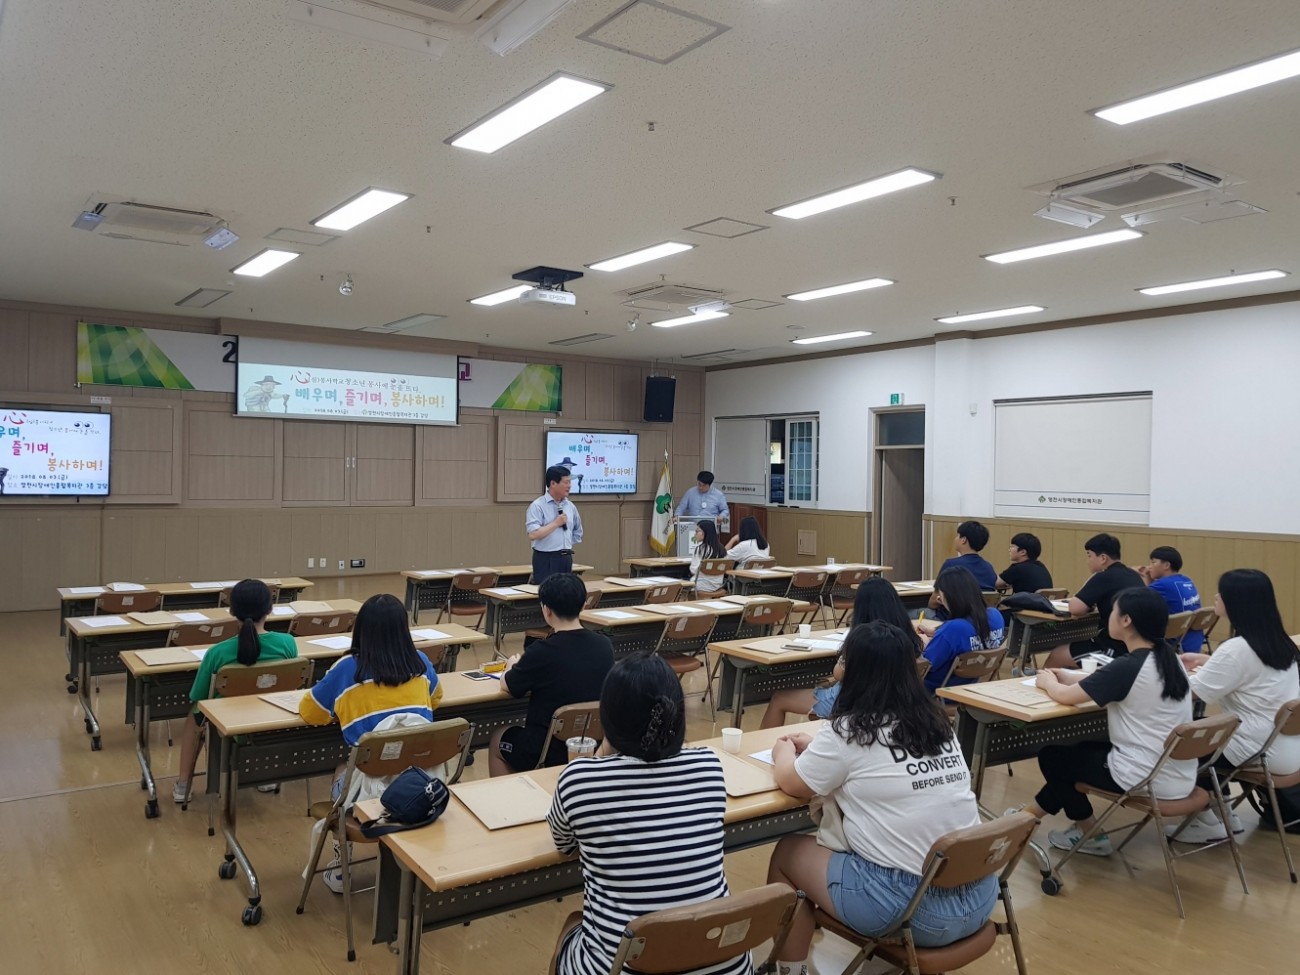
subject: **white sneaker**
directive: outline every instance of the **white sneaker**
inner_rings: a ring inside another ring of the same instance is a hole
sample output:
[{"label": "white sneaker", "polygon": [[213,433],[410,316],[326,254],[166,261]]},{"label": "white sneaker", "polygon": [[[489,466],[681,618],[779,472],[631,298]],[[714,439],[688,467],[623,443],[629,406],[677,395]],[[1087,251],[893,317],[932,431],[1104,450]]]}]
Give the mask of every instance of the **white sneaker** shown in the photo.
[{"label": "white sneaker", "polygon": [[[1212,811],[1206,810],[1197,814],[1191,823],[1175,838],[1177,842],[1192,844],[1203,844],[1227,839],[1227,832],[1223,824]],[[1233,833],[1240,833],[1244,831],[1244,827],[1237,815],[1229,812]],[[1179,825],[1175,823],[1165,827],[1166,835],[1172,837]]]},{"label": "white sneaker", "polygon": [[178,780],[173,786],[172,795],[173,801],[178,804],[187,804],[192,801],[193,791],[193,783],[183,783]]},{"label": "white sneaker", "polygon": [[1055,848],[1068,851],[1077,848],[1079,853],[1095,856],[1109,856],[1113,854],[1114,850],[1107,834],[1103,833],[1095,835],[1085,843],[1080,844],[1084,833],[1076,824],[1066,830],[1049,832],[1048,836],[1049,844]]},{"label": "white sneaker", "polygon": [[324,884],[333,892],[341,895],[344,890],[344,883],[340,860],[336,856],[326,867],[321,876]]},{"label": "white sneaker", "polygon": [[257,791],[261,793],[278,793],[280,790],[280,783],[270,783],[256,786]]}]

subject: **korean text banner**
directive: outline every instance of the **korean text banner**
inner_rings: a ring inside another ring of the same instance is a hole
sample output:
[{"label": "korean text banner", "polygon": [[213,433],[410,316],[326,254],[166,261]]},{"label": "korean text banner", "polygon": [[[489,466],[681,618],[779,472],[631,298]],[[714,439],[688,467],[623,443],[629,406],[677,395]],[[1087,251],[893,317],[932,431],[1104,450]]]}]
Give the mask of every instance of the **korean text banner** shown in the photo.
[{"label": "korean text banner", "polygon": [[460,358],[458,367],[460,397],[462,406],[490,409],[542,412],[559,412],[562,408],[562,367],[558,365],[531,364],[480,359]]},{"label": "korean text banner", "polygon": [[235,339],[231,336],[79,322],[77,333],[77,383],[223,392],[229,391]]},{"label": "korean text banner", "polygon": [[320,368],[315,366],[288,366],[242,361],[238,364],[236,398],[237,414],[242,416],[287,417],[424,424],[455,424],[457,411],[456,379]]},{"label": "korean text banner", "polygon": [[547,466],[563,466],[570,470],[572,486],[573,494],[635,494],[637,489],[637,435],[627,433],[573,432],[548,431],[545,456]]},{"label": "korean text banner", "polygon": [[111,416],[102,413],[0,410],[0,495],[107,495],[109,491],[110,430]]}]

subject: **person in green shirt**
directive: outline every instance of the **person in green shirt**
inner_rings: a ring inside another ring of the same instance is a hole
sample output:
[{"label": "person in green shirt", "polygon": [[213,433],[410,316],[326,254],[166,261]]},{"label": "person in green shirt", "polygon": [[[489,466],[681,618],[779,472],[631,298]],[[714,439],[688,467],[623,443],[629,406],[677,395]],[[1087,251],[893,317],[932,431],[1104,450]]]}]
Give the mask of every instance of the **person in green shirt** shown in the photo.
[{"label": "person in green shirt", "polygon": [[213,645],[204,655],[190,693],[190,698],[194,705],[190,717],[186,720],[180,755],[179,776],[171,795],[176,803],[185,804],[191,800],[193,789],[192,780],[200,746],[200,731],[203,718],[196,705],[209,697],[213,678],[220,669],[235,662],[248,667],[259,662],[298,657],[295,639],[286,633],[265,631],[264,624],[271,612],[273,601],[269,587],[259,579],[246,579],[232,587],[230,602],[230,614],[242,624],[237,636]]}]

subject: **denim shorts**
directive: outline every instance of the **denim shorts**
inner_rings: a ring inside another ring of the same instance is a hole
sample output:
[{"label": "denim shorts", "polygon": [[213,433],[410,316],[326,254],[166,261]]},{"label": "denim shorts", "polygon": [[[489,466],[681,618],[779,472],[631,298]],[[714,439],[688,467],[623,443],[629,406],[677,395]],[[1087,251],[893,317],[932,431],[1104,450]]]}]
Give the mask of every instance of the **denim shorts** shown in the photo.
[{"label": "denim shorts", "polygon": [[837,683],[829,687],[818,687],[813,689],[815,703],[812,709],[813,714],[821,718],[829,718],[840,691],[840,684]]},{"label": "denim shorts", "polygon": [[[920,877],[901,870],[876,864],[852,853],[832,853],[827,870],[827,882],[834,914],[856,931],[867,936],[877,936],[891,929],[905,910],[920,882]],[[973,934],[987,922],[997,901],[998,887],[996,875],[960,887],[949,889],[932,888],[922,900],[911,921],[914,942],[919,947],[937,947],[947,945]]]}]

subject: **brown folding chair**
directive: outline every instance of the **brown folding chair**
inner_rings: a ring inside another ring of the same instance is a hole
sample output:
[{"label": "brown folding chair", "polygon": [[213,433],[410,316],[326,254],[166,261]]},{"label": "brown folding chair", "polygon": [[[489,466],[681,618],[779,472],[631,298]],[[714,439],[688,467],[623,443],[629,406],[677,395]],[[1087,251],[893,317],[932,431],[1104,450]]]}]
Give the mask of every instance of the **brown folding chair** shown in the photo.
[{"label": "brown folding chair", "polygon": [[[1229,824],[1230,819],[1214,765],[1240,723],[1240,719],[1233,714],[1222,714],[1179,725],[1167,736],[1161,756],[1149,774],[1133,787],[1122,793],[1115,793],[1082,783],[1076,784],[1076,790],[1111,802],[1076,845],[1058,860],[1051,875],[1043,880],[1043,891],[1054,894],[1060,889],[1059,870],[1087,841],[1100,832],[1111,815],[1122,807],[1143,813],[1142,820],[1120,827],[1129,833],[1115,850],[1119,854],[1149,821],[1154,820],[1157,839],[1160,844],[1180,918],[1186,918],[1174,864],[1177,858],[1192,855],[1226,843],[1230,848],[1244,892],[1249,893],[1237,843],[1230,827],[1226,829],[1226,839],[1206,843],[1184,851],[1174,851],[1172,844],[1196,814],[1213,806],[1222,822]],[[1211,777],[1211,790],[1197,787],[1185,798],[1170,800],[1159,799],[1154,795],[1153,782],[1168,761],[1198,760],[1202,771]],[[1181,820],[1176,830],[1166,837],[1165,818]]]},{"label": "brown folding chair", "polygon": [[702,560],[694,578],[696,586],[695,593],[695,598],[700,598],[699,581],[701,577],[716,577],[722,579],[723,585],[720,589],[707,591],[704,595],[706,598],[717,593],[725,594],[727,579],[727,575],[736,565],[735,560],[728,558]]},{"label": "brown folding chair", "polygon": [[[1030,814],[1021,812],[943,835],[933,845],[925,861],[921,883],[894,928],[877,938],[859,934],[819,906],[813,915],[819,926],[860,947],[860,951],[844,970],[843,975],[855,973],[865,962],[877,957],[912,975],[957,971],[993,950],[999,935],[1009,936],[1019,975],[1027,973],[1008,882],[1039,822]],[[925,948],[915,946],[910,922],[926,893],[933,888],[951,890],[992,875],[998,876],[999,896],[1005,915],[1005,921],[988,920],[977,932],[947,946]]]},{"label": "brown folding chair", "polygon": [[[732,640],[754,639],[771,635],[786,622],[792,604],[785,600],[775,600],[771,602],[751,602],[746,604],[742,610],[741,619]],[[710,704],[711,716],[716,719],[716,708],[713,692],[713,685],[722,664],[722,655],[717,655],[710,668],[708,657],[708,646],[706,642],[704,653],[704,663],[708,673],[705,693],[701,696],[701,701],[708,700]]]},{"label": "brown folding chair", "polygon": [[1291,882],[1297,883],[1296,869],[1286,838],[1286,827],[1300,822],[1300,818],[1284,822],[1278,799],[1278,790],[1300,787],[1300,770],[1287,775],[1275,776],[1268,767],[1267,754],[1279,736],[1300,737],[1300,698],[1283,704],[1275,718],[1273,730],[1260,752],[1231,772],[1223,781],[1225,789],[1232,781],[1243,785],[1244,792],[1230,803],[1234,808],[1248,798],[1256,811],[1263,815],[1265,798],[1281,843]]},{"label": "brown folding chair", "polygon": [[1217,624],[1219,618],[1213,607],[1195,611],[1193,617],[1189,623],[1184,634],[1184,639],[1187,633],[1196,632],[1202,633],[1204,638],[1203,652],[1208,654],[1212,652],[1210,645],[1210,634]]},{"label": "brown folding chair", "polygon": [[982,595],[986,608],[995,608],[1001,604],[1005,594],[995,591],[984,591]]},{"label": "brown folding chair", "polygon": [[654,652],[663,657],[680,680],[687,673],[701,669],[704,665],[699,655],[704,652],[717,621],[716,614],[702,612],[668,617]]},{"label": "brown folding chair", "polygon": [[1180,648],[1183,639],[1194,616],[1197,611],[1185,611],[1169,615],[1164,639],[1176,648]]},{"label": "brown folding chair", "polygon": [[493,572],[459,572],[453,576],[444,605],[440,608],[435,624],[441,621],[444,615],[451,617],[460,616],[477,616],[474,629],[480,629],[488,607],[487,600],[481,595],[480,590],[497,586],[500,574]]},{"label": "brown folding chair", "polygon": [[[228,587],[221,591],[218,598],[218,607],[226,607],[230,605],[232,591],[234,587]],[[280,584],[271,584],[267,584],[271,594],[271,599],[273,603],[279,603],[280,589]]]},{"label": "brown folding chair", "polygon": [[367,838],[360,832],[360,824],[345,806],[354,775],[359,773],[378,778],[396,776],[409,767],[434,769],[454,760],[456,764],[447,781],[452,784],[459,779],[472,739],[472,726],[462,717],[416,726],[369,732],[350,750],[339,799],[314,803],[311,814],[318,820],[325,820],[325,826],[316,833],[310,861],[296,913],[303,914],[313,877],[322,871],[318,864],[327,836],[333,831],[338,844],[340,864],[343,876],[343,893],[349,962],[356,959],[352,920],[351,843],[377,844],[380,840]]},{"label": "brown folding chair", "polygon": [[[632,971],[646,975],[662,975],[720,967],[724,962],[747,954],[771,938],[772,949],[759,971],[774,971],[776,955],[783,946],[804,895],[784,884],[770,884],[744,893],[655,912],[630,921],[624,931],[611,967],[611,975]],[[582,921],[580,912],[565,920],[548,971],[555,975],[560,945],[569,931]]]},{"label": "brown folding chair", "polygon": [[344,611],[328,615],[306,614],[296,616],[290,621],[288,633],[296,637],[308,637],[312,636],[350,633],[355,623],[356,613],[351,611]]},{"label": "brown folding chair", "polygon": [[841,569],[822,594],[821,601],[830,612],[831,619],[836,626],[843,625],[855,605],[857,587],[870,576],[872,570],[865,568]]},{"label": "brown folding chair", "polygon": [[765,568],[771,568],[777,565],[776,559],[769,557],[757,557],[749,559],[743,561],[739,567],[747,570]]},{"label": "brown folding chair", "polygon": [[[939,688],[946,688],[954,678],[961,679],[967,682],[981,683],[991,681],[998,673],[1008,650],[1005,646],[994,649],[970,651],[959,655],[954,659],[948,673]],[[940,700],[950,718],[955,718],[957,710],[956,705]]]},{"label": "brown folding chair", "polygon": [[135,612],[150,612],[158,610],[162,603],[162,594],[156,590],[145,589],[125,592],[108,591],[98,596],[95,601],[95,615],[111,615]]},{"label": "brown folding chair", "polygon": [[645,591],[643,598],[643,605],[671,603],[678,601],[682,588],[680,583],[657,585]]},{"label": "brown folding chair", "polygon": [[[798,623],[807,622],[815,614],[820,615],[824,608],[822,604],[822,594],[826,589],[830,576],[826,570],[808,569],[798,569],[792,575],[785,596],[793,602],[791,616],[799,615]],[[787,631],[793,621],[787,620]]]},{"label": "brown folding chair", "polygon": [[[548,626],[525,629],[525,640],[531,640],[544,639],[550,636],[554,631]],[[595,609],[599,606],[602,594],[600,589],[587,594],[582,610],[583,612]]]},{"label": "brown folding chair", "polygon": [[233,619],[199,623],[186,623],[175,626],[169,633],[166,645],[170,647],[175,646],[208,646],[237,635],[241,623]]},{"label": "brown folding chair", "polygon": [[599,700],[568,705],[556,709],[552,716],[546,739],[543,745],[536,768],[544,767],[547,755],[553,741],[565,741],[573,737],[584,736],[594,738],[599,742],[604,736],[599,714],[600,704]]},{"label": "brown folding chair", "polygon": [[1066,599],[1069,595],[1069,590],[1065,588],[1043,588],[1035,591],[1039,594],[1044,596],[1049,599],[1053,600]]},{"label": "brown folding chair", "polygon": [[924,657],[919,657],[916,662],[917,678],[923,681],[928,674],[931,668],[931,664],[929,660]]}]

